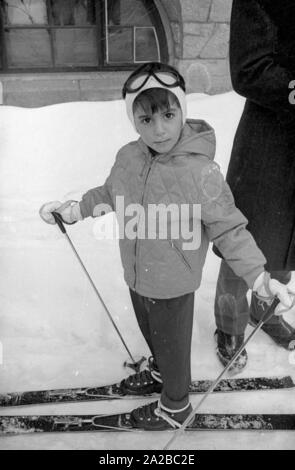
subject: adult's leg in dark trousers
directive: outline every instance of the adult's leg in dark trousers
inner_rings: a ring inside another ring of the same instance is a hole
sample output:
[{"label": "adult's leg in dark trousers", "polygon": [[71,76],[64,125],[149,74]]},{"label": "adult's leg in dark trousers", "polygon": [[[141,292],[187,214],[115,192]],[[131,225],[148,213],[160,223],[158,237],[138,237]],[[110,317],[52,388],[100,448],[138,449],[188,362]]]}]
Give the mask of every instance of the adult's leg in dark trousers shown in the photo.
[{"label": "adult's leg in dark trousers", "polygon": [[163,384],[161,399],[162,404],[171,409],[180,409],[186,406],[189,401],[189,387],[191,380],[191,343],[193,322],[194,304],[194,293],[190,293],[179,297],[170,299],[144,299],[147,306],[151,337],[154,352],[157,364],[160,371]]},{"label": "adult's leg in dark trousers", "polygon": [[216,290],[214,310],[216,323],[217,328],[223,332],[230,335],[243,335],[249,320],[249,307],[246,295],[249,288],[244,280],[236,275],[226,262],[222,259],[221,263]]}]

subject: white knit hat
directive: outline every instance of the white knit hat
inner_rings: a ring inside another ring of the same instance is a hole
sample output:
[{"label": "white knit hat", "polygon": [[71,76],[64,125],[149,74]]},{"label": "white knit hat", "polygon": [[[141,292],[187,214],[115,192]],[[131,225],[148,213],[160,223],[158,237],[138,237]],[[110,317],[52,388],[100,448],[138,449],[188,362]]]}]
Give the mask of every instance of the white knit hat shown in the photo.
[{"label": "white knit hat", "polygon": [[131,93],[126,92],[125,100],[126,108],[128,117],[136,131],[137,131],[135,124],[133,112],[133,104],[138,95],[144,91],[148,89],[155,88],[160,88],[168,90],[176,96],[178,100],[182,113],[182,119],[184,124],[186,120],[187,111],[186,100],[185,92],[183,90],[180,86],[172,87],[167,87],[159,82],[151,75],[146,82],[142,88],[137,92]]}]

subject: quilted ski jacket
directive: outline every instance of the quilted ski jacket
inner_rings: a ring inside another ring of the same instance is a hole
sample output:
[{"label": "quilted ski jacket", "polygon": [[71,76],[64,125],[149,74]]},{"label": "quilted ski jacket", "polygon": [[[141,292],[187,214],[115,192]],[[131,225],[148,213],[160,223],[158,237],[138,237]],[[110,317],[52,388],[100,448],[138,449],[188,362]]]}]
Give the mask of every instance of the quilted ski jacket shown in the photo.
[{"label": "quilted ski jacket", "polygon": [[[188,119],[182,131],[179,141],[169,153],[152,155],[149,148],[144,144],[141,138],[122,147],[117,155],[115,163],[104,185],[90,190],[83,196],[79,206],[83,218],[99,216],[106,212],[106,208],[98,205],[103,204],[109,206],[109,211],[116,210],[120,231],[119,245],[125,280],[129,287],[144,296],[152,298],[172,298],[194,291],[199,287],[208,246],[210,240],[214,243],[235,273],[243,278],[251,289],[258,275],[264,270],[265,258],[246,228],[247,220],[235,206],[231,191],[221,175],[218,165],[212,161],[215,153],[215,137],[213,129],[203,120]],[[173,211],[159,221],[154,212],[149,213],[150,208],[161,207],[167,208],[173,204]],[[197,239],[197,244],[189,242]]]}]

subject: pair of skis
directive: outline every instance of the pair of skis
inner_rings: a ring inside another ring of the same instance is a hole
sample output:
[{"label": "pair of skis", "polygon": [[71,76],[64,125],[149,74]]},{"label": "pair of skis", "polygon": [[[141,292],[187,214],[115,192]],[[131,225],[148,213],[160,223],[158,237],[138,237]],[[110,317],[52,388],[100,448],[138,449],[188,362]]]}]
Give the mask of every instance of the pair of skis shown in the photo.
[{"label": "pair of skis", "polygon": [[[129,412],[110,415],[52,415],[0,416],[0,435],[7,435],[23,433],[45,432],[124,431],[139,431],[132,425]],[[148,398],[157,397],[155,393],[142,396],[125,394],[119,383],[106,386],[98,387],[72,388],[41,391],[35,391],[19,393],[9,393],[0,395],[0,406],[5,407],[43,404],[48,403],[59,403],[138,398]],[[196,414],[192,423],[187,427],[187,431],[207,430],[295,430],[295,415],[275,414]],[[289,375],[284,377],[265,377],[230,379],[225,379],[220,382],[214,392],[232,392],[287,389],[295,388],[295,383]],[[209,389],[212,383],[210,380],[196,380],[191,383],[190,394],[203,394]]]}]

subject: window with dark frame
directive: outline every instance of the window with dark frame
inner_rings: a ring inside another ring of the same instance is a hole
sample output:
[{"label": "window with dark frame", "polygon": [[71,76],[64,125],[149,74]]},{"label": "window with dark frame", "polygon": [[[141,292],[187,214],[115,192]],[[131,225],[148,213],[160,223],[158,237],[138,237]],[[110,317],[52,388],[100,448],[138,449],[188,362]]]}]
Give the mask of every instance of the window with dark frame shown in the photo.
[{"label": "window with dark frame", "polygon": [[168,58],[167,48],[164,30],[159,14],[153,1],[149,0],[0,0],[0,72],[36,71],[40,72],[45,71],[112,70],[129,69],[142,62],[162,60],[166,62]]}]

